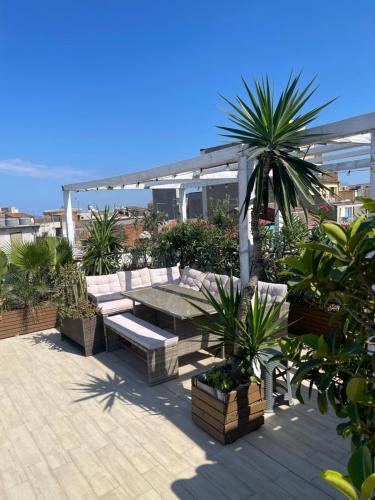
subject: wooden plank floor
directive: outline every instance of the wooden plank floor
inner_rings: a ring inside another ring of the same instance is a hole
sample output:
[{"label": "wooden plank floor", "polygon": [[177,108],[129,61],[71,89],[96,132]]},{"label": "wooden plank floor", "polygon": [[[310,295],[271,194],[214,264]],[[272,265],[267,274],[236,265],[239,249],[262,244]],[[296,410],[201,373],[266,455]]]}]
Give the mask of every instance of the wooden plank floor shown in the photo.
[{"label": "wooden plank floor", "polygon": [[324,467],[345,470],[349,444],[336,436],[334,416],[320,416],[314,404],[283,407],[266,419],[266,423],[260,430],[225,447],[216,442],[191,422],[190,377],[215,360],[199,354],[186,359],[179,379],[151,388],[147,386],[134,357],[123,350],[86,358],[70,343],[61,341],[56,331],[0,340],[0,498],[21,500],[44,499],[167,499],[171,498],[194,499],[317,499],[340,498],[318,478]]}]

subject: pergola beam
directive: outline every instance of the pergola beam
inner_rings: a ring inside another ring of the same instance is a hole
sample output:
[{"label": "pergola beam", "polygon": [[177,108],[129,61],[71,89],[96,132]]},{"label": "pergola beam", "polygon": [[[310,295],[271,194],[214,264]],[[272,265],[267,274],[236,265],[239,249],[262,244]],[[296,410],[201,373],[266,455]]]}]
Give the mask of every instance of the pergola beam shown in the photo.
[{"label": "pergola beam", "polygon": [[346,119],[314,127],[301,131],[301,136],[307,133],[315,137],[307,138],[301,138],[300,144],[303,145],[311,144],[326,143],[335,139],[349,137],[354,135],[367,133],[375,129],[375,112],[371,112]]},{"label": "pergola beam", "polygon": [[354,160],[343,162],[324,163],[321,167],[324,172],[336,172],[360,169],[365,169],[370,167],[370,158],[366,159]]},{"label": "pergola beam", "polygon": [[148,169],[138,172],[131,173],[118,176],[71,184],[63,186],[63,191],[84,191],[90,189],[95,189],[104,186],[115,188],[115,187],[146,182],[156,180],[160,177],[182,173],[199,171],[210,168],[237,162],[239,154],[244,147],[241,145],[235,145],[228,148],[211,153],[203,154],[199,156],[154,168]]}]

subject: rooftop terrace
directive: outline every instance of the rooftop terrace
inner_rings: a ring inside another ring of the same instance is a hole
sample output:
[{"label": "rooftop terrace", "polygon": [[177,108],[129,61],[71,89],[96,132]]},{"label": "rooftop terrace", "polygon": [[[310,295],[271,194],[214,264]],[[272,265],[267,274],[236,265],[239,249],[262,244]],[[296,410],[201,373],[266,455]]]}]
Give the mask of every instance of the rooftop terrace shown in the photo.
[{"label": "rooftop terrace", "polygon": [[3,340],[0,346],[0,454],[2,461],[0,472],[0,497],[8,499],[125,499],[129,498],[150,499],[171,498],[217,500],[226,498],[281,499],[301,498],[314,500],[340,497],[318,477],[325,467],[345,471],[349,443],[338,437],[335,432],[336,420],[332,415],[321,416],[313,403],[278,408],[275,414],[268,416],[265,425],[255,432],[224,448],[191,422],[190,377],[215,360],[199,353],[181,362],[180,378],[155,387],[147,386],[135,364],[135,357],[123,350],[85,358],[72,344],[61,340],[58,332],[54,330]]}]

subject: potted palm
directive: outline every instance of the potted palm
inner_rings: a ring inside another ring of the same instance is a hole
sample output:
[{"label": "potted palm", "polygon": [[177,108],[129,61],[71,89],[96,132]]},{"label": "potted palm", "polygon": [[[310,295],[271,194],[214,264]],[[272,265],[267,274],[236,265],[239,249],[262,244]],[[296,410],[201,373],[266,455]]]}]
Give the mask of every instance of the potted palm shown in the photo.
[{"label": "potted palm", "polygon": [[105,349],[105,343],[102,316],[96,314],[95,306],[88,300],[85,276],[78,268],[76,264],[69,264],[61,267],[56,283],[55,299],[58,304],[58,311],[61,335],[63,339],[68,338],[72,340],[83,347],[85,356],[89,356],[101,352]]},{"label": "potted palm", "polygon": [[7,255],[2,254],[0,266],[0,310],[3,309],[3,313],[0,319],[0,337],[4,338],[43,330],[55,327],[57,322],[57,307],[51,300],[53,279],[60,266],[73,260],[71,248],[68,243],[63,240],[50,237],[46,238],[42,237],[27,243],[21,242],[13,243],[7,250]]},{"label": "potted palm", "polygon": [[279,335],[285,331],[286,315],[282,313],[283,302],[269,302],[268,295],[261,301],[256,288],[252,301],[247,304],[246,318],[237,319],[240,302],[240,295],[231,278],[229,288],[225,288],[217,280],[218,295],[215,296],[208,291],[204,291],[205,296],[217,314],[213,317],[198,306],[195,306],[211,320],[205,328],[221,340],[221,345],[232,344],[231,354],[227,356],[223,364],[217,365],[192,379],[192,418],[196,424],[224,444],[230,443],[243,435],[260,427],[264,422],[264,410],[266,405],[261,377],[261,366],[268,349],[275,344]]}]

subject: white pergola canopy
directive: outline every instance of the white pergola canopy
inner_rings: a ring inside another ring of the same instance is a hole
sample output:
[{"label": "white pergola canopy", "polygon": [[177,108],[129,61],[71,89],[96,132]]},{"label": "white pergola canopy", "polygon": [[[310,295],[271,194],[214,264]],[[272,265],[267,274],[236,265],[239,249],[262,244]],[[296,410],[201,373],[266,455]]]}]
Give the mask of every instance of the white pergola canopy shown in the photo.
[{"label": "white pergola canopy", "polygon": [[[210,185],[238,183],[239,197],[239,206],[241,206],[246,194],[247,181],[255,163],[248,160],[246,147],[242,145],[229,145],[211,148],[202,149],[200,155],[192,158],[141,171],[118,176],[65,185],[63,187],[65,215],[66,219],[66,235],[70,242],[74,245],[74,232],[72,212],[71,192],[77,192],[128,189],[157,189],[174,188],[179,189],[181,219],[186,220],[186,190]],[[304,131],[314,135],[314,144],[308,143],[306,139],[301,139],[300,147],[296,152],[322,167],[324,172],[336,172],[363,169],[370,169],[371,195],[375,199],[375,112],[315,127]],[[249,266],[252,243],[250,227],[250,213],[244,220],[240,219],[240,253],[241,281],[245,284],[249,275]]]}]

